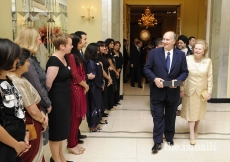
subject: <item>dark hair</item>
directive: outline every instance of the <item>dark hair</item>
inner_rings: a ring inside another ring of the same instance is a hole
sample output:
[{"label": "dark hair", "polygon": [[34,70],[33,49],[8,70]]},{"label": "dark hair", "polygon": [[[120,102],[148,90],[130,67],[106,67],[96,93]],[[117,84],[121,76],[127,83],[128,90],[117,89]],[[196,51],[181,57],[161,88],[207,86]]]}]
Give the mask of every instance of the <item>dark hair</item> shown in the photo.
[{"label": "dark hair", "polygon": [[14,62],[19,56],[21,53],[21,48],[16,44],[11,41],[12,40],[7,39],[3,38],[5,39],[0,38],[0,70],[3,70],[8,71],[12,69]]},{"label": "dark hair", "polygon": [[189,42],[192,38],[197,39],[193,36],[190,36],[189,38]]},{"label": "dark hair", "polygon": [[19,60],[17,64],[16,65],[16,69],[19,68],[19,67],[24,65],[26,60],[31,56],[31,54],[29,50],[28,49],[24,49],[23,47],[20,57],[19,55]]},{"label": "dark hair", "polygon": [[123,39],[123,42],[127,42],[127,40],[125,39]]},{"label": "dark hair", "polygon": [[181,35],[178,37],[178,41],[181,40],[186,44],[186,47],[189,43],[189,38],[188,40],[187,36],[183,35]]},{"label": "dark hair", "polygon": [[98,41],[97,44],[100,48],[100,46],[105,46],[105,42],[103,41]]},{"label": "dark hair", "polygon": [[78,35],[74,34],[71,36],[73,36],[72,39],[72,43],[73,47],[71,51],[72,54],[74,55],[75,59],[77,65],[81,65],[80,64],[83,60],[82,61],[82,57],[78,48],[77,48],[79,43],[81,40],[81,39]]},{"label": "dark hair", "polygon": [[77,31],[74,33],[82,39],[82,35],[87,35],[85,32],[81,31]]},{"label": "dark hair", "polygon": [[119,41],[115,41],[114,44],[114,45],[119,44],[121,47],[121,43]]},{"label": "dark hair", "polygon": [[90,59],[96,61],[97,60],[99,47],[96,43],[90,43],[87,47],[85,53],[85,60],[88,62]]},{"label": "dark hair", "polygon": [[105,41],[106,46],[109,46],[110,43],[115,41],[113,40],[115,39],[109,38],[108,37]]},{"label": "dark hair", "polygon": [[155,45],[156,47],[161,44],[162,44],[162,38],[158,38],[157,40],[156,38]]}]

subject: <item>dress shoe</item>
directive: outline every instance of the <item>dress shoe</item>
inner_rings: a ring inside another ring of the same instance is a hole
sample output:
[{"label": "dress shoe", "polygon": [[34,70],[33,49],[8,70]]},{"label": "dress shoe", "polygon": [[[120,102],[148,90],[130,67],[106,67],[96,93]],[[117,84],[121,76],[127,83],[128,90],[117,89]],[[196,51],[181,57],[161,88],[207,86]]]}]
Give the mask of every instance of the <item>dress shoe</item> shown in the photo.
[{"label": "dress shoe", "polygon": [[82,140],[78,139],[78,144],[83,144],[85,142]]},{"label": "dress shoe", "polygon": [[190,140],[190,144],[193,145],[197,144],[196,143],[196,141],[194,140]]},{"label": "dress shoe", "polygon": [[85,135],[81,135],[77,138],[82,139],[83,139],[88,137]]},{"label": "dress shoe", "polygon": [[140,84],[138,87],[139,88],[143,88]]},{"label": "dress shoe", "polygon": [[174,141],[172,139],[171,141],[167,141],[167,144],[171,146],[175,145],[174,144]]},{"label": "dress shoe", "polygon": [[154,144],[154,146],[152,148],[152,153],[157,153],[159,149],[160,151],[161,149],[161,144]]},{"label": "dress shoe", "polygon": [[[51,156],[50,161],[51,162],[55,162],[52,158]],[[69,162],[74,162],[72,161],[66,161]]]},{"label": "dress shoe", "polygon": [[135,85],[133,84],[131,84],[131,87],[135,87]]}]

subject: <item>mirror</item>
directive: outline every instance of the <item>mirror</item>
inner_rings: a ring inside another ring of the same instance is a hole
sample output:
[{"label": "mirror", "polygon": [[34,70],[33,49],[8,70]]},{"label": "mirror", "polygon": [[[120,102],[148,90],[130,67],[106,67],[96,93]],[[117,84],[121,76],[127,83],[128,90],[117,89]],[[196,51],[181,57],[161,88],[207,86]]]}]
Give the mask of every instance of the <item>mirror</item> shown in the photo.
[{"label": "mirror", "polygon": [[41,64],[42,67],[45,68],[45,65],[48,58],[54,51],[54,47],[51,40],[53,35],[62,32],[66,33],[68,28],[67,23],[68,25],[67,8],[67,0],[11,0],[12,4],[12,23],[13,39],[15,39],[22,28],[30,26],[35,28],[40,32],[42,39],[43,44],[40,46],[40,50],[39,51],[36,55]]}]

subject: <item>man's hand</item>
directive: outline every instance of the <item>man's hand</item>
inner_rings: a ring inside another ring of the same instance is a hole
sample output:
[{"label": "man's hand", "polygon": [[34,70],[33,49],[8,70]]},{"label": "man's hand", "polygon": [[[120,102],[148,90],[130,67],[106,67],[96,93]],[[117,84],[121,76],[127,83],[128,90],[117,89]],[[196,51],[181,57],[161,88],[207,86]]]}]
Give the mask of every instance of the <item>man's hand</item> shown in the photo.
[{"label": "man's hand", "polygon": [[155,85],[159,88],[163,88],[162,80],[163,82],[164,80],[160,78],[156,78],[154,79]]},{"label": "man's hand", "polygon": [[133,68],[133,64],[129,65]]}]

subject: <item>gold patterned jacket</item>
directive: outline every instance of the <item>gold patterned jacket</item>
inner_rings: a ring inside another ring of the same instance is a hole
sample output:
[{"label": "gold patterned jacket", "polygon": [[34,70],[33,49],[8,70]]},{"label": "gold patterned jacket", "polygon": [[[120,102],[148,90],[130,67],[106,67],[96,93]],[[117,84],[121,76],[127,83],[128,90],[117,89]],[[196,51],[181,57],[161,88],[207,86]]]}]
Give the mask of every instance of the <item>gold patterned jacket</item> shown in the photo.
[{"label": "gold patterned jacket", "polygon": [[184,94],[188,96],[190,96],[194,93],[196,92],[199,97],[203,91],[206,90],[210,94],[212,94],[213,83],[213,79],[212,62],[210,58],[203,57],[200,63],[196,63],[195,60],[194,55],[191,55],[186,57],[189,74],[186,80],[185,81],[184,86],[181,87],[181,91],[184,90]]}]

